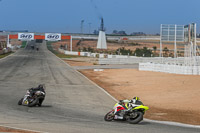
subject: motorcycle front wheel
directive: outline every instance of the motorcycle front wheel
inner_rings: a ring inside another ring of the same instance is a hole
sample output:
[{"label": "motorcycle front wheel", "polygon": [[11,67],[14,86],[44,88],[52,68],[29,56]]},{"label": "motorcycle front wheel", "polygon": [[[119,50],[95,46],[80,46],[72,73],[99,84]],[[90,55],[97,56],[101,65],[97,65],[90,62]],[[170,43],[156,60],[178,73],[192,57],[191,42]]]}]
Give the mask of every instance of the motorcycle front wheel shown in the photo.
[{"label": "motorcycle front wheel", "polygon": [[18,105],[22,105],[23,99],[22,97],[18,102]]},{"label": "motorcycle front wheel", "polygon": [[107,113],[104,118],[105,121],[112,121],[114,118],[114,113],[115,112],[111,111]]},{"label": "motorcycle front wheel", "polygon": [[141,121],[143,120],[143,113],[139,111],[138,111],[136,112],[135,113],[135,117],[131,118],[133,117],[130,117],[126,120],[131,124],[137,124]]}]

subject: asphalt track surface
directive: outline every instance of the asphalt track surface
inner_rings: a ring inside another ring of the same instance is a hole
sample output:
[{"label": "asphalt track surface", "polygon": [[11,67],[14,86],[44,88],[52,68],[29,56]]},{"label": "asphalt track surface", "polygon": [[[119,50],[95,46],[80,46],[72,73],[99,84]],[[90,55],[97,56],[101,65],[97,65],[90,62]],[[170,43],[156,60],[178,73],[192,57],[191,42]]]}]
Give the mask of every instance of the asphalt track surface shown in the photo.
[{"label": "asphalt track surface", "polygon": [[[59,133],[131,133],[195,133],[199,133],[200,129],[196,128],[190,128],[154,123],[155,122],[144,121],[139,124],[135,125],[124,122],[115,121],[113,122],[105,122],[103,118],[106,113],[111,110],[115,102],[112,98],[71,67],[67,65],[46,49],[46,43],[38,44],[40,50],[38,51],[30,49],[30,45],[35,45],[35,42],[30,41],[26,49],[20,49],[14,54],[0,61],[0,125],[22,128],[44,132]],[[18,101],[25,93],[27,88],[35,87],[41,83],[45,83],[47,95],[42,107],[29,107],[16,105]]]}]

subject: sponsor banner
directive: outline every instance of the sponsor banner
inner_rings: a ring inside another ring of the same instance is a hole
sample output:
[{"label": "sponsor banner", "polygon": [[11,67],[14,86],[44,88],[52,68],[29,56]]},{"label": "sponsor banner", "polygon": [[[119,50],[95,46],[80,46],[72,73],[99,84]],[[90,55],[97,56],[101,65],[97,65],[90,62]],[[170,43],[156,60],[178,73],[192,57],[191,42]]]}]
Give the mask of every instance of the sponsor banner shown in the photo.
[{"label": "sponsor banner", "polygon": [[60,41],[61,39],[61,34],[57,33],[45,33],[45,40],[50,41]]},{"label": "sponsor banner", "polygon": [[18,39],[21,40],[34,40],[34,33],[18,33]]}]

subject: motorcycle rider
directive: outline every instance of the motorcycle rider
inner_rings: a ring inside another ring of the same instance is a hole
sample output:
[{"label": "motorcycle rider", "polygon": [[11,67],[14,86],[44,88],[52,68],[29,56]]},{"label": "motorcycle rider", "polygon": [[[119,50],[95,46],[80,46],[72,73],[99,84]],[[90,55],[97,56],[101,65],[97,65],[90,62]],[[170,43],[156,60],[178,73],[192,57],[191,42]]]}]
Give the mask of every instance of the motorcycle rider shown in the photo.
[{"label": "motorcycle rider", "polygon": [[41,91],[45,93],[45,86],[43,84],[39,84],[41,85],[37,85],[39,86],[35,88],[31,88],[27,90],[30,92],[30,95],[31,97],[36,93],[34,92]]},{"label": "motorcycle rider", "polygon": [[[33,88],[28,89],[29,95],[31,97],[35,96],[34,95],[37,91],[41,91],[45,93],[45,85],[44,84],[40,84],[40,85],[37,86],[39,87]],[[39,105],[40,107],[44,99],[40,99],[39,101]]]},{"label": "motorcycle rider", "polygon": [[124,117],[123,116],[128,112],[130,107],[131,107],[131,104],[135,104],[142,105],[142,103],[139,98],[140,97],[134,97],[134,98],[130,100],[126,99],[125,100],[121,100],[116,104],[114,108],[115,110],[114,115],[115,113],[115,119],[124,119]]}]

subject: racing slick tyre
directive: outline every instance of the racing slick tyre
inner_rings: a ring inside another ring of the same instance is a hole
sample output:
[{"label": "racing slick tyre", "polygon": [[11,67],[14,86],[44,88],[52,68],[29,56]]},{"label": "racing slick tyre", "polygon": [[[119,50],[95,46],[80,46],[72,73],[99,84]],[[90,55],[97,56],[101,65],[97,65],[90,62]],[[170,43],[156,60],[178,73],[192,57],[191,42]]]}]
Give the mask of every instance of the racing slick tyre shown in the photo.
[{"label": "racing slick tyre", "polygon": [[139,112],[135,112],[136,116],[133,118],[128,118],[127,121],[131,124],[137,124],[141,121],[143,120],[143,113],[138,111]]},{"label": "racing slick tyre", "polygon": [[22,105],[23,99],[22,97],[18,102],[18,105]]},{"label": "racing slick tyre", "polygon": [[104,118],[105,121],[112,121],[114,118],[114,113],[115,112],[111,111],[107,113]]},{"label": "racing slick tyre", "polygon": [[30,104],[29,102],[28,107],[32,107],[37,105],[39,100],[37,97],[36,99],[34,99]]},{"label": "racing slick tyre", "polygon": [[41,107],[44,100],[44,98],[39,98],[38,105],[40,107]]}]

